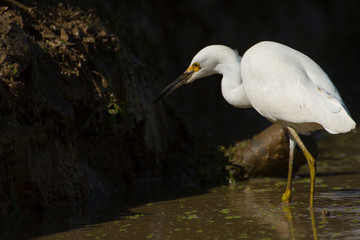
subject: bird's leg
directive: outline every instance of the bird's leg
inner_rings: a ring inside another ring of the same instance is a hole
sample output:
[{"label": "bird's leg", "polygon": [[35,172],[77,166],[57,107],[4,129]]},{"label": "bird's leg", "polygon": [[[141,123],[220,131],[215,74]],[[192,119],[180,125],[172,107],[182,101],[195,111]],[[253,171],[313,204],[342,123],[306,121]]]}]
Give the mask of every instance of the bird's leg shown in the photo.
[{"label": "bird's leg", "polygon": [[310,174],[310,208],[312,208],[313,207],[314,197],[315,179],[316,175],[316,164],[315,160],[305,146],[297,133],[294,128],[288,127],[289,132],[292,136],[301,149],[304,155],[307,160],[309,168]]},{"label": "bird's leg", "polygon": [[282,201],[286,203],[289,203],[291,200],[292,179],[292,175],[293,169],[292,170],[293,162],[294,152],[296,144],[291,135],[290,133],[289,135],[289,162],[288,171],[287,186],[285,191],[283,195],[282,196]]}]

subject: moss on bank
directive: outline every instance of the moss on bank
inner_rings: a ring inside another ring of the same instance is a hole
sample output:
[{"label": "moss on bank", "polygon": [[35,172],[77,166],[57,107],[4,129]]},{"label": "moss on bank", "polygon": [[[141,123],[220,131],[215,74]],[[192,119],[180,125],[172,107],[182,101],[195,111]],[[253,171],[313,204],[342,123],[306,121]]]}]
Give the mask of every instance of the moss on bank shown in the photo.
[{"label": "moss on bank", "polygon": [[[126,32],[126,25],[107,13],[107,9],[97,9],[97,1],[82,1],[87,3],[86,8],[80,8],[64,1],[41,1],[35,6],[13,5],[14,1],[1,2],[0,51],[1,58],[0,87],[0,139],[1,155],[0,167],[0,182],[1,216],[13,211],[18,207],[20,212],[35,208],[48,208],[71,203],[89,197],[118,192],[125,192],[140,184],[151,183],[152,179],[161,179],[165,184],[170,178],[185,184],[217,182],[224,180],[221,159],[205,154],[210,149],[202,144],[199,152],[200,140],[194,140],[185,127],[181,119],[167,115],[163,104],[152,105],[152,101],[157,93],[156,82],[156,71],[146,64],[145,58],[137,47],[142,40],[136,39]],[[111,5],[114,1],[105,2]]]}]

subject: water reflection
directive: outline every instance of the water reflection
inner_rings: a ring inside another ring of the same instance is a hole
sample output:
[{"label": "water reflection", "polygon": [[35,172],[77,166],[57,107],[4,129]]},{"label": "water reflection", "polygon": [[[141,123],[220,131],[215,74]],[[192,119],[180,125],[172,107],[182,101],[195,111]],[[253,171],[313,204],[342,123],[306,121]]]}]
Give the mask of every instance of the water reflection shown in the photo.
[{"label": "water reflection", "polygon": [[[293,216],[292,209],[289,205],[290,204],[284,204],[283,209],[285,213],[286,217],[288,221],[289,226],[290,238],[285,238],[288,239],[294,240],[298,238],[296,238],[296,232],[293,220]],[[309,210],[309,214],[311,221],[311,225],[313,233],[313,238],[314,240],[318,240],[318,237],[316,223],[314,211],[314,208],[310,207]]]},{"label": "water reflection", "polygon": [[317,233],[316,224],[314,213],[314,209],[313,208],[309,208],[310,218],[311,218],[311,222],[313,233],[313,239],[316,240],[318,239]]},{"label": "water reflection", "polygon": [[[285,217],[281,210],[282,206],[281,197],[281,190],[279,187],[279,192],[271,190],[261,189],[248,185],[241,194],[233,187],[232,189],[235,189],[228,194],[228,198],[232,208],[239,210],[239,214],[243,216],[249,216],[253,218],[256,225],[263,226],[270,229],[272,235],[279,239],[289,239],[292,233],[291,227],[289,228],[290,223],[292,226],[292,221],[288,221],[289,214],[285,212]],[[256,184],[260,184],[260,180],[256,180]],[[267,182],[270,180],[264,180]]]},{"label": "water reflection", "polygon": [[[324,239],[347,236],[358,236],[360,227],[360,203],[358,199],[360,191],[354,189],[349,193],[339,192],[324,192],[317,196],[318,207],[309,210],[307,203],[308,195],[306,188],[296,192],[299,201],[286,206],[281,202],[282,187],[279,183],[283,179],[259,179],[253,181],[212,189],[208,193],[166,201],[162,201],[140,205],[130,209],[131,214],[120,216],[114,220],[99,223],[68,231],[40,237],[35,239],[88,239],[92,238],[96,239],[312,239]],[[304,184],[295,182],[296,188]],[[324,208],[329,214],[325,214],[325,221],[323,212]],[[333,202],[339,200],[339,205]]]},{"label": "water reflection", "polygon": [[294,223],[293,224],[293,219],[292,208],[288,205],[290,204],[286,204],[283,206],[283,210],[287,219],[289,227],[290,238],[288,239],[294,240],[296,239]]},{"label": "water reflection", "polygon": [[[328,141],[322,140],[320,144],[320,148],[324,154],[319,156],[318,163],[319,176],[316,183],[315,208],[309,209],[308,205],[309,183],[306,165],[293,183],[293,202],[289,205],[282,205],[281,196],[286,186],[286,179],[267,178],[255,179],[226,186],[209,189],[205,192],[191,192],[173,189],[174,194],[168,189],[150,189],[140,191],[138,195],[140,199],[132,197],[124,201],[124,196],[94,201],[67,213],[62,209],[60,213],[52,212],[47,216],[28,220],[17,229],[17,233],[6,234],[3,239],[89,239],[292,239],[356,239],[360,234],[360,191],[358,183],[360,179],[360,158],[356,150],[356,146],[350,139],[344,140],[352,142],[345,149],[343,139],[338,141],[342,147],[337,147],[332,136]],[[181,198],[178,191],[184,194]]]}]

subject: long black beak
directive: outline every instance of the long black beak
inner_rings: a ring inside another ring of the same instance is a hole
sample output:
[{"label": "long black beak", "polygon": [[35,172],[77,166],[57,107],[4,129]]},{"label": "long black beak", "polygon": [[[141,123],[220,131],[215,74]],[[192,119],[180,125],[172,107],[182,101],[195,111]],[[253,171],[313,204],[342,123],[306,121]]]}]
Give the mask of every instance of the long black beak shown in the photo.
[{"label": "long black beak", "polygon": [[190,77],[191,77],[194,72],[195,71],[185,71],[184,73],[180,75],[177,79],[168,85],[153,102],[154,103],[156,103],[163,98],[171,93],[179,87],[185,84]]}]

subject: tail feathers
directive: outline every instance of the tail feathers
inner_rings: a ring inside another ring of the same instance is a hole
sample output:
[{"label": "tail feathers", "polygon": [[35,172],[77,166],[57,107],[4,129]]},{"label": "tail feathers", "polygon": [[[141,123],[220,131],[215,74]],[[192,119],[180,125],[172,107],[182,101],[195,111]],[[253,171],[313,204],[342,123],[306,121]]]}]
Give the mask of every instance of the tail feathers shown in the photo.
[{"label": "tail feathers", "polygon": [[345,133],[355,129],[356,128],[356,124],[355,122],[344,108],[343,110],[338,113],[328,113],[322,124],[325,130],[330,133],[333,134]]}]

